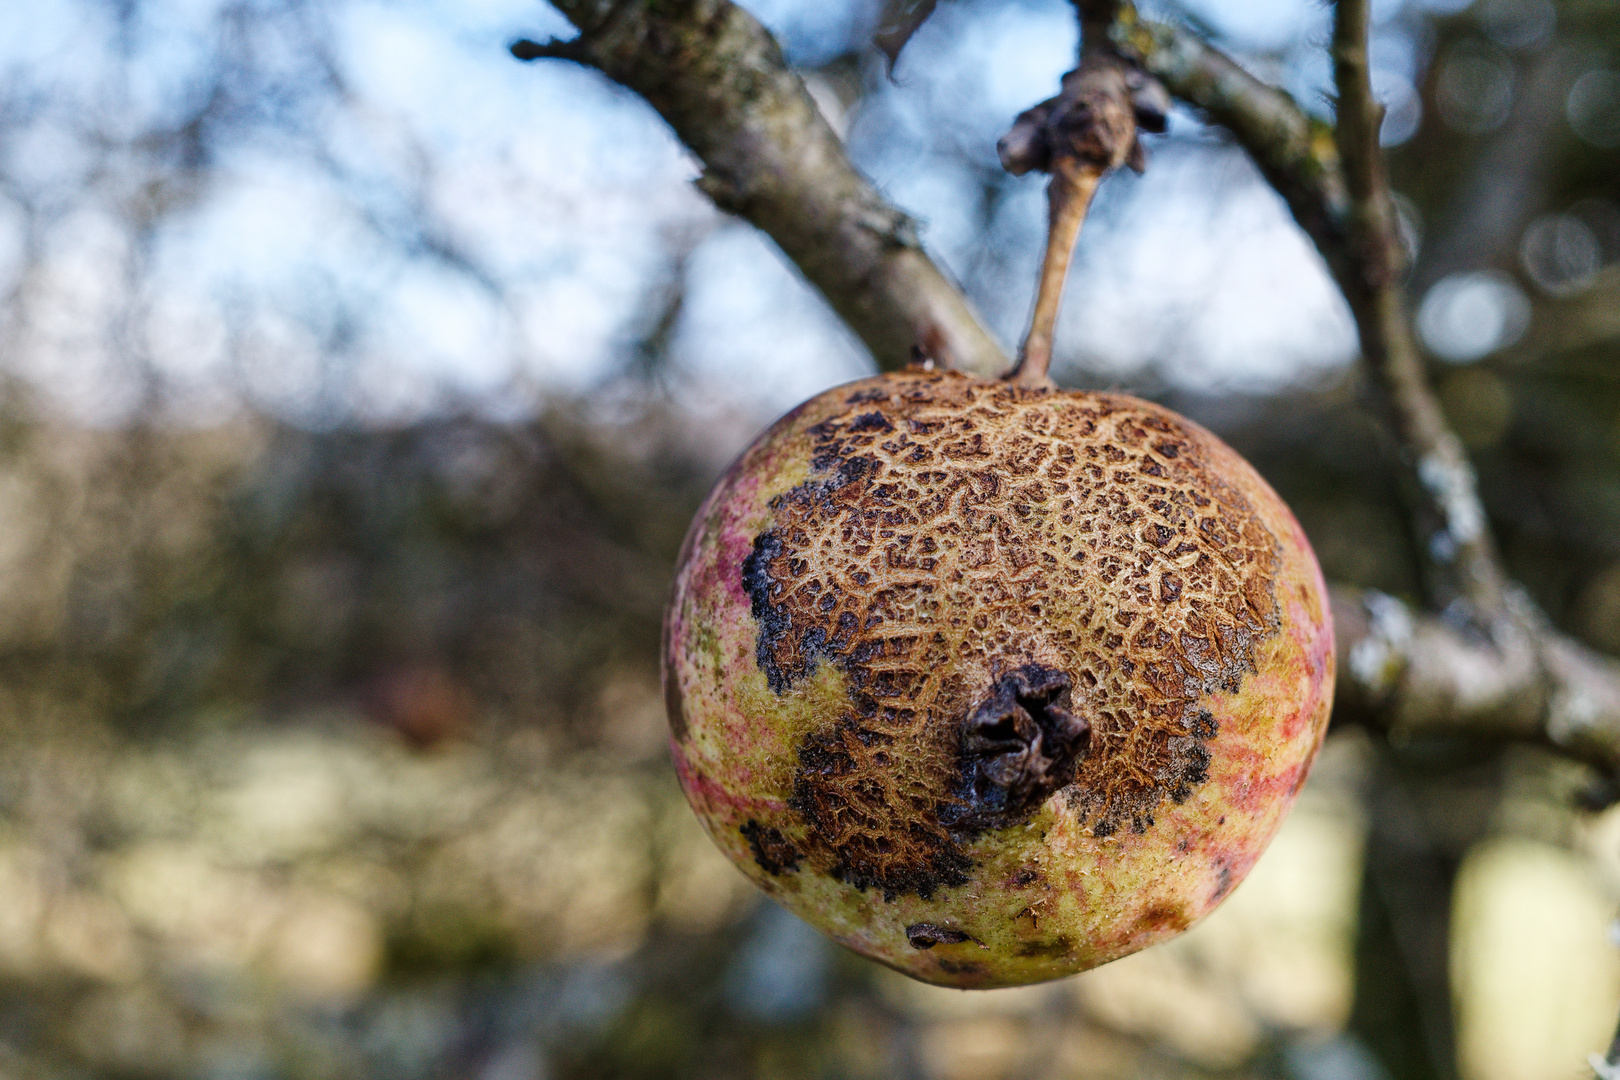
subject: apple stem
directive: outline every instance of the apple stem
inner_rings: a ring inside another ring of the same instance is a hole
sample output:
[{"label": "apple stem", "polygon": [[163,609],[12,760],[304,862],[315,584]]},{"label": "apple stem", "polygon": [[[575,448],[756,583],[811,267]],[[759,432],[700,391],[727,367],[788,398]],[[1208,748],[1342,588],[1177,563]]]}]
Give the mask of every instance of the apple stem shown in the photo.
[{"label": "apple stem", "polygon": [[1047,189],[1049,215],[1047,241],[1030,328],[1021,348],[1018,363],[1006,378],[1014,384],[1032,388],[1052,388],[1055,384],[1048,374],[1052,352],[1054,329],[1066,278],[1078,236],[1097,186],[1105,170],[1093,163],[1070,157],[1062,157],[1053,163],[1053,173]]},{"label": "apple stem", "polygon": [[1138,130],[1164,132],[1171,103],[1167,90],[1135,62],[1117,52],[1108,33],[1118,9],[1118,0],[1075,0],[1082,19],[1082,49],[1079,65],[1062,78],[1059,94],[1020,113],[996,147],[1003,167],[1014,176],[1033,171],[1049,172],[1047,242],[1031,322],[1016,366],[1003,377],[1016,386],[1053,389],[1049,373],[1055,323],[1078,235],[1101,177],[1122,165],[1140,173],[1147,164]]}]

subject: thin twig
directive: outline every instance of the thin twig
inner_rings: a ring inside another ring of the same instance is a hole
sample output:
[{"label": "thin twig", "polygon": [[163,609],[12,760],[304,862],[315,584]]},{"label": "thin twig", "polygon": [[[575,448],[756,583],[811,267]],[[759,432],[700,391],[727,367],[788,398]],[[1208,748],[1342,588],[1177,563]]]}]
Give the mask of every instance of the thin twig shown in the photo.
[{"label": "thin twig", "polygon": [[1365,362],[1386,393],[1398,439],[1424,495],[1415,507],[1430,574],[1431,600],[1441,607],[1453,606],[1454,616],[1495,633],[1505,620],[1505,577],[1497,560],[1472,467],[1430,387],[1410,321],[1401,282],[1407,264],[1395,204],[1388,185],[1378,138],[1384,111],[1372,94],[1368,58],[1369,0],[1338,0],[1334,10],[1333,59],[1338,98],[1336,141],[1350,199],[1347,243],[1351,266],[1340,282],[1354,314]]},{"label": "thin twig", "polygon": [[1047,240],[1030,327],[1020,352],[1018,365],[1008,377],[1017,384],[1030,387],[1049,387],[1053,385],[1049,372],[1055,325],[1066,278],[1080,230],[1103,171],[1094,166],[1068,156],[1055,163],[1047,193],[1049,208]]}]

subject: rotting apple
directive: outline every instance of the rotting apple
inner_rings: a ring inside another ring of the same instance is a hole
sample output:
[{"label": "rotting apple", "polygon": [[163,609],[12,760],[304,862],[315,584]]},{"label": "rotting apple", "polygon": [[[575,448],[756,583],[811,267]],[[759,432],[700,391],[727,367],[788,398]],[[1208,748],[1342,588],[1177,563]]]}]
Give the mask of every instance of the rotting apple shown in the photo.
[{"label": "rotting apple", "polygon": [[1082,971],[1176,935],[1213,909],[1250,870],[1293,802],[1325,733],[1334,677],[1331,618],[1319,569],[1305,536],[1284,503],[1241,457],[1210,433],[1165,408],[1127,396],[1032,388],[916,369],[844,385],[813,398],[774,423],[727,470],[697,515],[684,545],[665,622],[664,679],[674,761],[689,802],[719,847],[769,895],[849,948],[926,982],[962,987],[1014,986]]}]

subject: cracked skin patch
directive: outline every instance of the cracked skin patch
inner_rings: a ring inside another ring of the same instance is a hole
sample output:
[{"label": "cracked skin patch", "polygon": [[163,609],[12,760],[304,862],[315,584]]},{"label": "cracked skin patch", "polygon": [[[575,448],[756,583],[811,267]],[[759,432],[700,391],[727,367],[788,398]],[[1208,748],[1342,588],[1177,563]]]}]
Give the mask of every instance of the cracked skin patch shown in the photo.
[{"label": "cracked skin patch", "polygon": [[809,865],[860,888],[877,887],[890,897],[964,883],[972,866],[962,847],[977,833],[1023,821],[1057,789],[1095,837],[1149,830],[1165,800],[1180,803],[1206,778],[1218,724],[1201,702],[1216,691],[1235,692],[1254,665],[1254,649],[1280,627],[1275,587],[1280,544],[1242,494],[1211,467],[1210,436],[1154,405],[1108,394],[1053,394],[937,373],[891,375],[886,397],[858,390],[804,434],[812,441],[809,477],[770,501],[770,517],[742,564],[742,584],[758,627],[755,660],[775,695],[783,695],[827,663],[846,675],[847,708],[798,742],[790,806],[799,826],[778,837],[762,868]]}]

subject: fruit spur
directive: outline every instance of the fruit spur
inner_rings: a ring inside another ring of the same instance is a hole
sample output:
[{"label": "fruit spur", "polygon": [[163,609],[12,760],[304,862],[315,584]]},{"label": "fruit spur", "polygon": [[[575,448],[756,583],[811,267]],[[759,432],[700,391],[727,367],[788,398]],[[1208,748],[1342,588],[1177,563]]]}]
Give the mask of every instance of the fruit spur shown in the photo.
[{"label": "fruit spur", "polygon": [[853,950],[925,982],[968,988],[1024,984],[1080,972],[1179,934],[1220,904],[1253,866],[1297,795],[1325,732],[1334,679],[1332,626],[1321,574],[1305,537],[1286,505],[1244,460],[1208,431],[1162,407],[1124,395],[1034,388],[915,368],[844,385],[809,400],[773,424],[726,471],[698,513],[684,544],[664,627],[664,684],[674,762],[690,805],[720,849],[772,898]]}]

